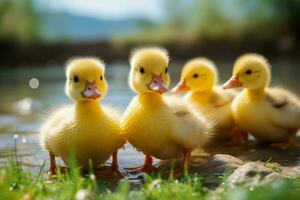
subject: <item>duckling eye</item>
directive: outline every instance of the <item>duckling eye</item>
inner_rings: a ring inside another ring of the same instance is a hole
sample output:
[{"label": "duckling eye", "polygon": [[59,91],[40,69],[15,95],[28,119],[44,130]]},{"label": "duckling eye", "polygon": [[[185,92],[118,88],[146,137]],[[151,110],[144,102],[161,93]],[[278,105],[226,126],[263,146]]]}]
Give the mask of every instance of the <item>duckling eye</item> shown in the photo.
[{"label": "duckling eye", "polygon": [[103,76],[101,74],[100,79],[101,80],[103,80]]},{"label": "duckling eye", "polygon": [[252,70],[247,70],[245,73],[248,75],[252,74]]},{"label": "duckling eye", "polygon": [[193,78],[198,78],[199,76],[199,74],[195,73],[197,74],[193,74]]},{"label": "duckling eye", "polygon": [[141,67],[139,71],[140,71],[141,74],[145,73],[145,71],[143,67]]},{"label": "duckling eye", "polygon": [[76,84],[79,80],[79,79],[77,75],[76,74],[73,78],[73,80]]},{"label": "duckling eye", "polygon": [[165,68],[165,72],[167,75],[168,71],[168,68]]}]

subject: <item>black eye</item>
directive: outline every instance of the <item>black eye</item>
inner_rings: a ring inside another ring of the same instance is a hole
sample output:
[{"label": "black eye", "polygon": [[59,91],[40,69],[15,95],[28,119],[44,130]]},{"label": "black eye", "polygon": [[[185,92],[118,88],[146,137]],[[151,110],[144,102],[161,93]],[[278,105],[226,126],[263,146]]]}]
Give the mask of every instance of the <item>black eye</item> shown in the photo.
[{"label": "black eye", "polygon": [[167,75],[168,71],[168,68],[165,68],[165,72]]},{"label": "black eye", "polygon": [[252,70],[247,70],[245,73],[248,75],[252,74]]},{"label": "black eye", "polygon": [[77,75],[76,74],[73,78],[73,80],[76,84],[79,80],[79,79]]},{"label": "black eye", "polygon": [[139,71],[140,71],[141,74],[145,73],[145,71],[143,67],[141,67]]},{"label": "black eye", "polygon": [[101,74],[100,79],[101,80],[103,80],[103,76]]},{"label": "black eye", "polygon": [[193,74],[193,78],[198,78],[199,76],[199,74],[195,73],[197,74]]}]

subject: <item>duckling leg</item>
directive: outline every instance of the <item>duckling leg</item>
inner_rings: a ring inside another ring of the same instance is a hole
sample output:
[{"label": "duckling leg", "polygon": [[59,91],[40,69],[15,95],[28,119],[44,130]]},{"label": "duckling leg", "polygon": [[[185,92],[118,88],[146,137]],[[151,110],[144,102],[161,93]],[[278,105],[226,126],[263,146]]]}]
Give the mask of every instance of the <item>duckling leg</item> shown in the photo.
[{"label": "duckling leg", "polygon": [[119,172],[118,157],[118,151],[114,151],[112,155],[112,163],[110,167],[106,170],[98,173],[98,175],[99,175],[103,177],[110,178],[114,177],[112,178],[122,178],[124,177],[120,171]]},{"label": "duckling leg", "polygon": [[189,162],[191,155],[191,150],[189,149],[185,149],[183,153],[184,153],[183,166],[184,174],[187,175],[188,175],[189,166]]},{"label": "duckling leg", "polygon": [[248,145],[248,133],[243,131],[238,127],[234,127],[232,130],[233,135],[233,139],[236,144],[243,144]]},{"label": "duckling leg", "polygon": [[149,172],[153,170],[153,165],[152,167],[153,160],[152,156],[148,154],[146,154],[145,157],[144,161],[144,165],[142,166],[141,166],[134,168],[126,168],[130,173],[134,173]]},{"label": "duckling leg", "polygon": [[288,140],[286,142],[280,143],[274,143],[270,145],[271,148],[275,148],[279,149],[284,150],[292,146],[294,143],[296,136],[297,130],[295,133],[291,134],[288,135]]},{"label": "duckling leg", "polygon": [[189,167],[189,163],[191,155],[191,150],[189,149],[184,149],[183,152],[183,157],[184,155],[182,165],[182,170],[178,169],[172,170],[173,176],[174,178],[178,178],[184,174],[184,176],[187,176],[188,175]]},{"label": "duckling leg", "polygon": [[117,176],[118,177],[123,177],[123,176],[119,170],[118,159],[118,151],[114,151],[112,157],[111,172],[112,170],[113,175]]},{"label": "duckling leg", "polygon": [[55,156],[53,152],[49,151],[50,162],[50,166],[49,173],[51,175],[55,175],[56,173],[56,165]]}]

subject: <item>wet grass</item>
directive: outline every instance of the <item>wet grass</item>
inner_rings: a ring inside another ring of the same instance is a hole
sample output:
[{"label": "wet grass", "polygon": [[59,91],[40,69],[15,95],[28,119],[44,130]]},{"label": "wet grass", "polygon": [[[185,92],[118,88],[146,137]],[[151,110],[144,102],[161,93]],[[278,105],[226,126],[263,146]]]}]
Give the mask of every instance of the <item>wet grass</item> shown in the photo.
[{"label": "wet grass", "polygon": [[170,199],[174,200],[179,199],[191,200],[196,199],[258,199],[266,200],[269,199],[299,199],[300,195],[300,177],[293,179],[283,179],[268,185],[262,185],[254,187],[250,187],[245,185],[235,185],[226,181],[225,177],[220,177],[220,186],[213,190],[206,188],[203,184],[205,178],[195,175],[191,175],[177,180],[172,178],[162,179],[156,176],[145,176],[143,184],[137,187],[133,187],[130,181],[124,180],[118,181],[113,184],[107,180],[97,179],[92,172],[85,176],[80,175],[79,168],[73,165],[67,173],[63,174],[59,172],[55,178],[49,179],[44,170],[45,163],[41,166],[39,171],[35,173],[28,171],[15,162],[14,158],[10,158],[6,164],[0,168],[0,199],[55,199],[96,199],[115,200],[128,199],[143,200]]}]

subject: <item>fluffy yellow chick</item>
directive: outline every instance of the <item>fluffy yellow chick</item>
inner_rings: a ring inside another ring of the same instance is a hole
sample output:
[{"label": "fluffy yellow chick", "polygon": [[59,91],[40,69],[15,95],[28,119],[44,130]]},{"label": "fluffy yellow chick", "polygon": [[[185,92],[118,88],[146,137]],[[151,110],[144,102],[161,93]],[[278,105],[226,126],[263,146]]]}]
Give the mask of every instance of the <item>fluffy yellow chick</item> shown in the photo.
[{"label": "fluffy yellow chick", "polygon": [[130,61],[131,68],[129,76],[129,84],[132,90],[137,93],[130,103],[122,117],[121,122],[122,131],[125,135],[127,139],[136,149],[145,153],[145,161],[144,166],[136,168],[136,171],[150,171],[152,168],[152,156],[161,159],[173,159],[184,155],[184,169],[188,169],[188,163],[191,151],[205,142],[207,137],[206,136],[209,130],[209,125],[201,114],[196,112],[179,98],[173,97],[163,97],[162,94],[166,92],[170,81],[168,70],[168,65],[169,59],[166,50],[154,47],[148,47],[135,50],[132,55]]},{"label": "fluffy yellow chick", "polygon": [[242,130],[246,131],[252,134],[260,141],[270,143],[272,147],[285,149],[292,145],[296,134],[300,127],[300,101],[295,95],[286,90],[275,88],[268,88],[271,76],[270,68],[268,62],[263,56],[256,54],[247,54],[238,58],[233,67],[233,75],[229,81],[223,85],[224,89],[243,87],[244,89],[235,99],[232,105],[234,120]]},{"label": "fluffy yellow chick", "polygon": [[77,58],[72,60],[67,64],[66,73],[66,84],[65,91],[68,97],[74,101],[74,105],[66,105],[55,111],[47,120],[41,128],[41,145],[49,152],[50,158],[50,173],[54,174],[56,169],[55,156],[59,156],[67,165],[73,153],[78,165],[85,169],[89,168],[89,161],[90,159],[94,167],[104,163],[113,153],[113,162],[111,167],[112,171],[118,173],[117,152],[119,148],[123,146],[125,139],[121,138],[120,128],[119,114],[112,108],[99,105],[99,101],[106,95],[108,89],[104,74],[105,72],[105,67],[103,62],[95,58]]},{"label": "fluffy yellow chick", "polygon": [[237,142],[243,142],[245,139],[245,134],[241,135],[235,126],[232,115],[231,104],[233,100],[237,93],[222,90],[219,86],[216,86],[218,81],[218,74],[217,69],[214,63],[210,60],[206,58],[201,57],[192,59],[185,64],[182,71],[180,81],[173,89],[171,93],[189,92],[185,97],[188,101],[196,106],[199,111],[203,113],[206,117],[215,122],[215,133],[213,139],[219,140],[228,139],[234,139],[239,141]]}]

